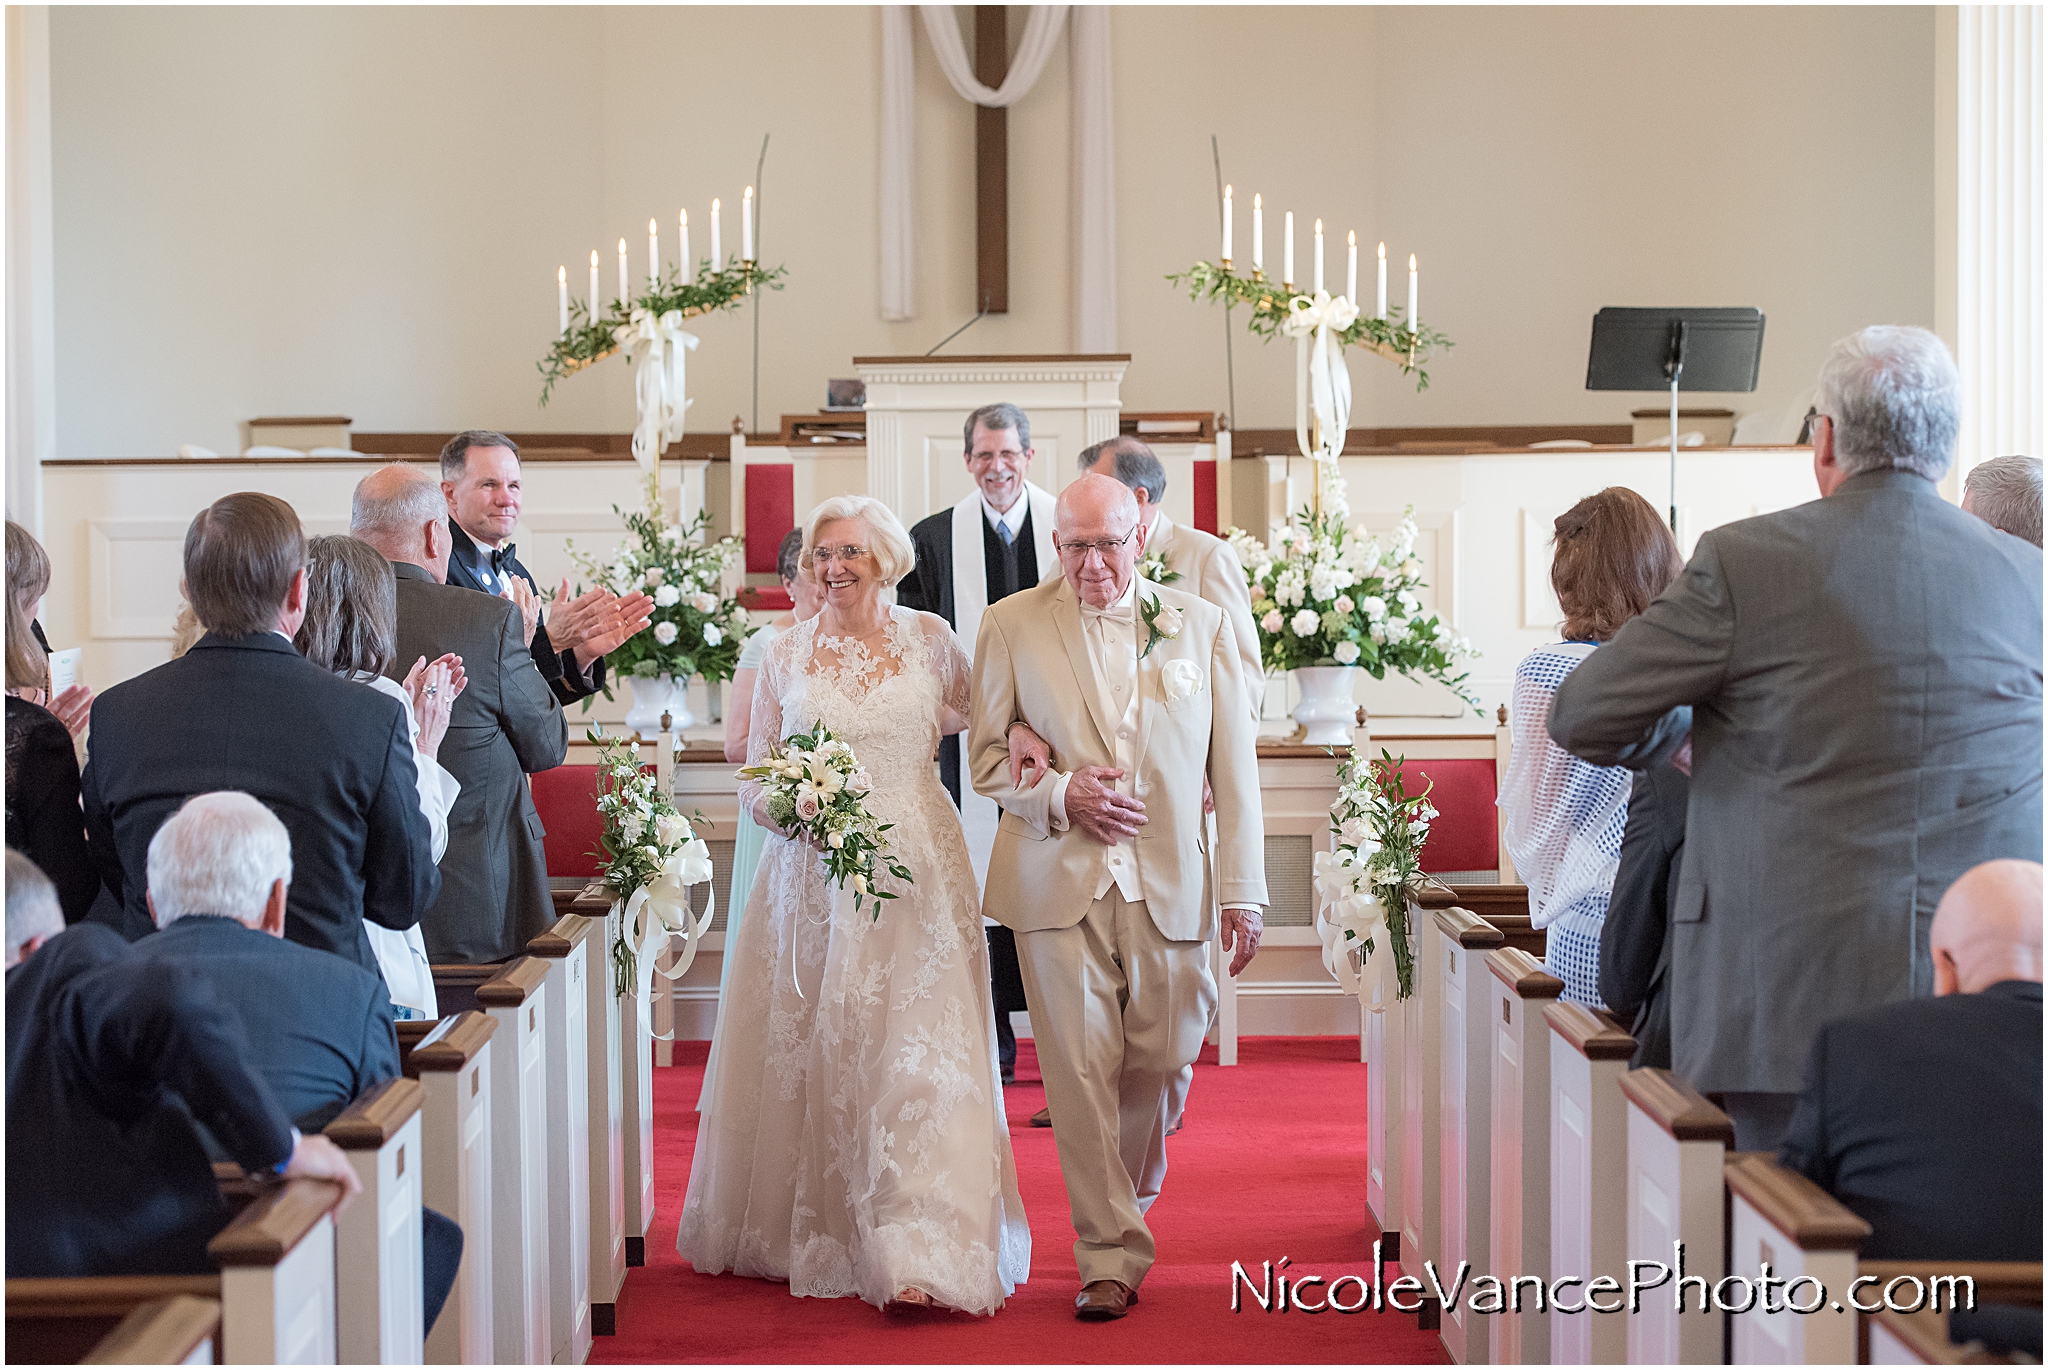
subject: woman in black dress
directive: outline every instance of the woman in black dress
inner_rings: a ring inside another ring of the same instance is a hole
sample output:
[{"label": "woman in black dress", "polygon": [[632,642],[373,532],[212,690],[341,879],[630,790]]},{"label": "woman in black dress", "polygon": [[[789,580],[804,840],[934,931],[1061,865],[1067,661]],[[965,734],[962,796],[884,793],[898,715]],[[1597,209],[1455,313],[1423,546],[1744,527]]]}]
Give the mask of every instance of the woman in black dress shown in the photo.
[{"label": "woman in black dress", "polygon": [[10,520],[6,523],[7,611],[5,634],[6,677],[5,724],[6,844],[34,862],[56,885],[67,924],[83,921],[101,887],[89,853],[80,804],[80,775],[70,730],[43,705],[49,700],[48,654],[31,627],[50,579],[50,564],[44,548],[27,530]]}]

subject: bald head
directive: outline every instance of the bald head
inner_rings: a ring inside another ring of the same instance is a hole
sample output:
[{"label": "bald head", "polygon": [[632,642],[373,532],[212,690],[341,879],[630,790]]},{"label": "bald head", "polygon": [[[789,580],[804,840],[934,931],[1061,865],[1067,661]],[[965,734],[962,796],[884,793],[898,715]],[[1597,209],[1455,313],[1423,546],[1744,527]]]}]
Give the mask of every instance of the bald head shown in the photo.
[{"label": "bald head", "polygon": [[2003,981],[2042,982],[2043,868],[2038,862],[1999,860],[1977,865],[1955,881],[1941,899],[1930,932],[1930,946],[1934,962],[1936,994],[1976,993]]},{"label": "bald head", "polygon": [[408,562],[426,569],[438,581],[444,582],[451,547],[446,500],[437,481],[424,470],[399,463],[382,467],[360,481],[353,495],[350,534],[376,548],[391,562]]},{"label": "bald head", "polygon": [[1130,489],[1104,474],[1083,474],[1062,491],[1056,504],[1054,539],[1067,580],[1083,603],[1106,608],[1120,599],[1131,582],[1144,540],[1144,530],[1138,526],[1139,509]]}]

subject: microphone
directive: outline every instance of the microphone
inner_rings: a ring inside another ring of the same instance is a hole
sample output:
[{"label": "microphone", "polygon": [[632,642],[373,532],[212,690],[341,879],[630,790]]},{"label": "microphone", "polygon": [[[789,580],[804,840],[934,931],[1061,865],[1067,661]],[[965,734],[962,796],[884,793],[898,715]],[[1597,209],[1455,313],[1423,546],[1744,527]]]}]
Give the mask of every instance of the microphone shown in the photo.
[{"label": "microphone", "polygon": [[990,292],[984,289],[982,306],[975,316],[938,343],[924,355],[930,356],[978,322],[989,312]]}]

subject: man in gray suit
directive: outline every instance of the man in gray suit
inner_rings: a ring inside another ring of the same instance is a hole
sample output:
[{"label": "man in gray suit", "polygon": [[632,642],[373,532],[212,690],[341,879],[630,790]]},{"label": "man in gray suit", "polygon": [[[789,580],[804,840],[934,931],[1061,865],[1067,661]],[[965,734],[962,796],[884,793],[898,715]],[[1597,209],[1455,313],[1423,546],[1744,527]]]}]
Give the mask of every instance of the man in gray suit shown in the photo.
[{"label": "man in gray suit", "polygon": [[1870,327],[1835,344],[1822,370],[1812,443],[1820,501],[1707,531],[1680,580],[1566,679],[1552,707],[1548,731],[1561,747],[1595,764],[1645,768],[1669,756],[1685,738],[1683,708],[1691,705],[1692,777],[1683,869],[1672,915],[1671,1018],[1673,1066],[1703,1091],[1725,1093],[1741,1150],[1775,1148],[1789,1120],[1805,1057],[1823,1023],[1879,1004],[1932,992],[1928,929],[1942,892],[1968,868],[1999,857],[2039,861],[2042,848],[2042,551],[1946,504],[1934,487],[1952,461],[1959,422],[1958,373],[1943,343],[1920,328]]},{"label": "man in gray suit", "polygon": [[462,787],[449,819],[449,842],[441,863],[440,898],[420,921],[429,956],[436,963],[486,963],[520,955],[529,939],[546,929],[553,917],[543,842],[545,830],[533,803],[526,775],[562,764],[568,733],[561,708],[535,665],[520,608],[509,600],[445,584],[451,545],[446,502],[432,476],[411,467],[392,464],[359,482],[354,496],[350,531],[392,561],[397,581],[397,663],[455,653],[463,662],[467,683],[455,702],[438,758]]}]

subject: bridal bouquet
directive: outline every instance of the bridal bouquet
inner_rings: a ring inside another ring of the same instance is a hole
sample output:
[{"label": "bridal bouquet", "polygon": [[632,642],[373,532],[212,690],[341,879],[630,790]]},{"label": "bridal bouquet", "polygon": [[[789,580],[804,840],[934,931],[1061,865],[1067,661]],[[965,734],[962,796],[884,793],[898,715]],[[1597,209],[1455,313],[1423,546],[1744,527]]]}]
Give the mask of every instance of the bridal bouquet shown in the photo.
[{"label": "bridal bouquet", "polygon": [[894,825],[880,823],[864,804],[873,783],[846,743],[821,724],[808,734],[794,735],[774,749],[762,763],[739,769],[740,778],[758,780],[766,787],[768,815],[780,826],[815,842],[822,852],[828,877],[842,889],[851,881],[857,912],[865,899],[878,920],[881,901],[899,897],[877,886],[877,866],[906,884],[914,881],[910,871],[892,856],[886,834]]},{"label": "bridal bouquet", "polygon": [[1348,954],[1355,946],[1368,961],[1384,940],[1393,957],[1399,1000],[1413,994],[1413,950],[1408,922],[1408,899],[1421,880],[1420,857],[1436,809],[1428,801],[1430,786],[1412,797],[1406,791],[1402,771],[1405,758],[1395,758],[1383,750],[1379,763],[1355,754],[1338,768],[1338,795],[1329,812],[1334,851],[1316,853],[1314,871],[1326,967],[1343,982],[1348,978]]},{"label": "bridal bouquet", "polygon": [[702,916],[692,914],[688,890],[713,878],[710,848],[640,763],[637,744],[591,728],[586,737],[599,748],[597,809],[603,822],[598,855],[604,886],[624,907],[619,936],[612,949],[616,993],[623,998],[640,979],[642,959],[651,971],[653,958],[675,933],[687,938],[682,965],[665,973],[671,980],[686,970],[713,916],[709,902]]}]

